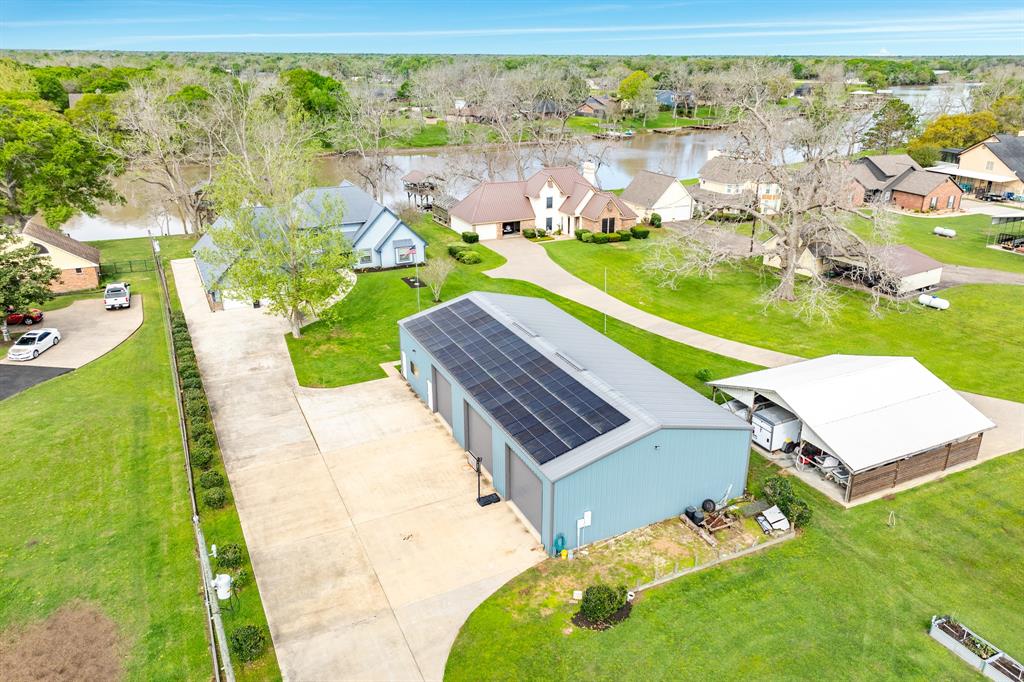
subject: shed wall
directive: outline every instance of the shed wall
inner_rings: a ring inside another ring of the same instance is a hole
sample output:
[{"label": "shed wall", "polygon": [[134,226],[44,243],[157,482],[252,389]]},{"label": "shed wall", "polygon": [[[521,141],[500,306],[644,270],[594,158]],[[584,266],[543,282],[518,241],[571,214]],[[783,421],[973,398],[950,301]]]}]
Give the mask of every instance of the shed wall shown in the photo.
[{"label": "shed wall", "polygon": [[731,486],[730,496],[740,496],[745,489],[750,452],[750,432],[745,430],[662,429],[628,446],[555,483],[554,526],[552,538],[562,533],[569,548],[576,547],[576,523],[586,510],[592,512],[592,526],[584,530],[583,544],[606,538],[680,514],[689,505],[699,506],[705,498],[720,499]]}]

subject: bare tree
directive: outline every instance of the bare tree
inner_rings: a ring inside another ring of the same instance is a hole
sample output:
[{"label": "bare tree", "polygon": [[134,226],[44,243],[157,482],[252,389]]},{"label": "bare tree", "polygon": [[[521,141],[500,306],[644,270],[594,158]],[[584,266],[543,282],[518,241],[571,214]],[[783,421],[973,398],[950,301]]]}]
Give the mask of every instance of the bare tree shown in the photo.
[{"label": "bare tree", "polygon": [[429,288],[432,294],[434,302],[440,302],[442,290],[447,279],[454,269],[454,264],[450,259],[444,258],[431,258],[424,267],[421,268],[419,277]]},{"label": "bare tree", "polygon": [[[779,269],[779,283],[765,295],[766,302],[787,301],[798,302],[799,313],[827,318],[834,311],[837,298],[829,294],[824,276],[809,270],[807,286],[796,286],[802,259],[808,251],[863,261],[876,279],[887,269],[877,250],[851,230],[851,221],[858,218],[873,223],[877,234],[883,234],[888,217],[885,209],[856,206],[855,193],[843,144],[851,114],[845,107],[837,89],[825,87],[810,100],[803,117],[792,121],[777,103],[790,88],[790,75],[785,69],[762,62],[751,62],[726,72],[721,86],[723,104],[741,115],[733,130],[735,139],[726,153],[756,189],[737,195],[700,192],[699,199],[708,215],[725,211],[746,213],[771,235],[775,246],[770,253]],[[720,264],[741,259],[747,255],[715,244],[700,243],[678,232],[650,254],[644,267],[668,287],[689,274],[708,276]]]},{"label": "bare tree", "polygon": [[368,187],[371,194],[378,200],[382,200],[387,177],[396,170],[389,157],[385,152],[389,144],[400,132],[388,121],[394,112],[388,97],[376,92],[372,84],[366,82],[351,92],[352,100],[351,111],[348,120],[342,123],[340,137],[345,151],[358,154],[362,162],[356,169]]}]

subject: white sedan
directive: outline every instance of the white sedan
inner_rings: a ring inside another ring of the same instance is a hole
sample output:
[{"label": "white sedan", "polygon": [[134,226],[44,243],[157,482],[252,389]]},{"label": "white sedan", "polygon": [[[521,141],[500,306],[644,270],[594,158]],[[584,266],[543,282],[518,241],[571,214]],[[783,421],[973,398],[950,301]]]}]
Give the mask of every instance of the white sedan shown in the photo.
[{"label": "white sedan", "polygon": [[43,328],[24,333],[9,350],[7,356],[9,360],[24,361],[35,359],[41,353],[60,342],[61,338],[60,332],[55,328]]}]

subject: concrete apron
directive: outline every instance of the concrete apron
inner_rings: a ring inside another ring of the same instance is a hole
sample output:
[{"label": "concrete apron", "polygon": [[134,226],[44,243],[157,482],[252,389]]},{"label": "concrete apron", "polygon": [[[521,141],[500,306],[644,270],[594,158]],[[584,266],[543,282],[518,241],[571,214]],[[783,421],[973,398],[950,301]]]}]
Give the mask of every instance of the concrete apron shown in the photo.
[{"label": "concrete apron", "polygon": [[284,340],[285,322],[252,309],[210,313],[193,261],[181,260],[171,263],[210,402],[227,469],[282,671],[287,679],[441,679],[450,646],[469,613],[507,580],[546,557],[506,504],[480,508],[476,503],[476,479],[462,449],[397,376],[338,389],[307,389],[298,387]]}]

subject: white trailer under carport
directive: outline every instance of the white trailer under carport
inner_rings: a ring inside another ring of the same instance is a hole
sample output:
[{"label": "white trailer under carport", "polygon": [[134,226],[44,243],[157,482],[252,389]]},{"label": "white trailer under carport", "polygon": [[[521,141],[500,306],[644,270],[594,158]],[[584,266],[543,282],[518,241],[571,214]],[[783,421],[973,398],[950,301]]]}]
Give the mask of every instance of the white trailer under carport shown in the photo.
[{"label": "white trailer under carport", "polygon": [[770,404],[779,406],[794,414],[801,422],[800,440],[836,457],[851,474],[844,496],[848,501],[978,458],[983,433],[996,425],[912,357],[832,355],[709,382],[715,388],[757,412]]},{"label": "white trailer under carport", "polygon": [[[680,514],[686,507],[728,494],[739,497],[745,489],[752,427],[544,299],[474,292],[399,321],[403,375],[416,393],[452,427],[453,436],[480,463],[503,500],[513,503],[550,553],[563,544],[570,549],[583,544],[607,538]],[[589,525],[578,528],[580,519],[589,519]]]}]

